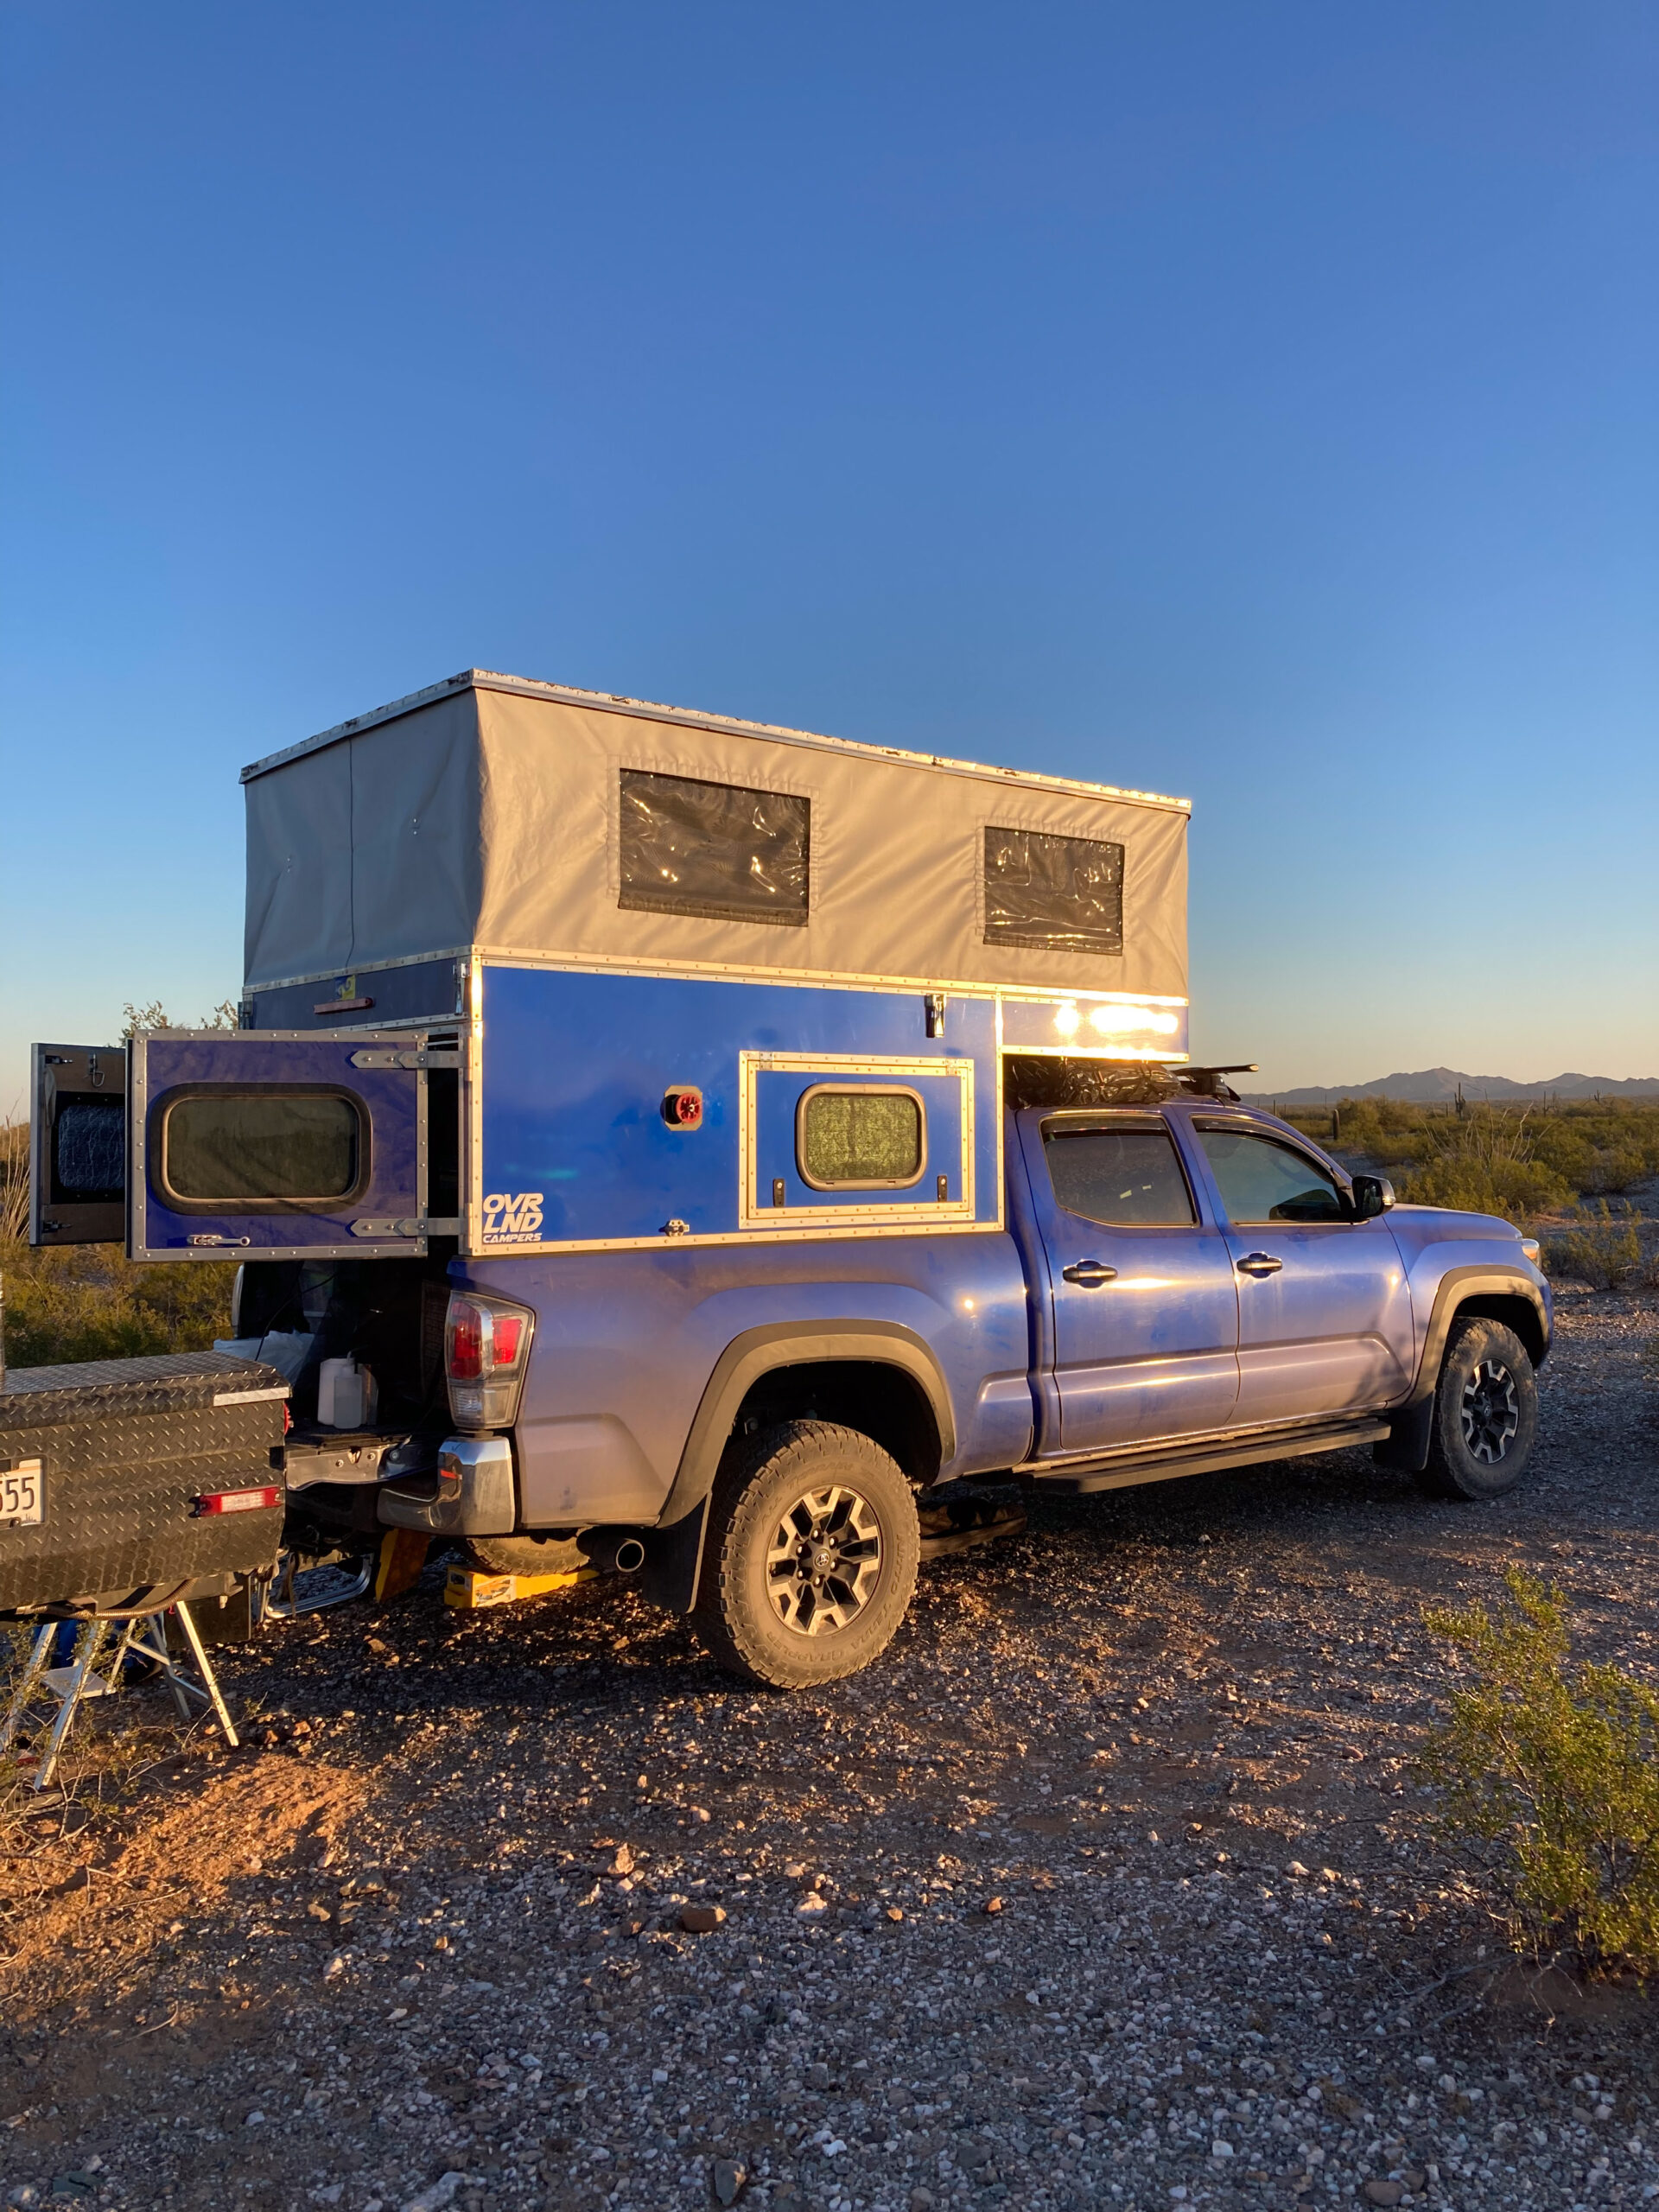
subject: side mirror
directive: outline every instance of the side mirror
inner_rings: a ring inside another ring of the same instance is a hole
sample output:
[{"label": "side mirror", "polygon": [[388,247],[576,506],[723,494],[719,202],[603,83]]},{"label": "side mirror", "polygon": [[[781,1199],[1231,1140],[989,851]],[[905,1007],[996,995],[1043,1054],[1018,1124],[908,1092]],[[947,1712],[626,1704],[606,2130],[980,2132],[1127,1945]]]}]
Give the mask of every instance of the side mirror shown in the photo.
[{"label": "side mirror", "polygon": [[1378,1217],[1392,1208],[1396,1202],[1392,1185],[1385,1179],[1367,1174],[1358,1174],[1353,1178],[1351,1188],[1352,1215],[1355,1221],[1363,1221]]}]

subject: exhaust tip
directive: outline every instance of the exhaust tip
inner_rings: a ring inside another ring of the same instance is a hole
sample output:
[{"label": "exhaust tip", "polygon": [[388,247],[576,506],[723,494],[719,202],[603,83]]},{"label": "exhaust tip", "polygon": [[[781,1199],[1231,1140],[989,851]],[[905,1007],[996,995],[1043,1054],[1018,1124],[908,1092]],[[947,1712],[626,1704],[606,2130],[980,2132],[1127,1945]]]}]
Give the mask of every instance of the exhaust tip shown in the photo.
[{"label": "exhaust tip", "polygon": [[634,1538],[627,1538],[618,1546],[615,1555],[616,1571],[626,1575],[638,1572],[645,1564],[645,1550],[642,1542]]}]

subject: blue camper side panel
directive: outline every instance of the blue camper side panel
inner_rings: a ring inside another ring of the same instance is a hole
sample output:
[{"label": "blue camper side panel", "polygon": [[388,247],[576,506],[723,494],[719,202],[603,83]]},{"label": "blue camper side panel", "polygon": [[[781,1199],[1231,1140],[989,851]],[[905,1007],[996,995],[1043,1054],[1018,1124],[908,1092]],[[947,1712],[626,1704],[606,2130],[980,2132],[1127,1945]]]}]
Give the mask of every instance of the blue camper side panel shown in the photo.
[{"label": "blue camper side panel", "polygon": [[129,1046],[129,1255],[135,1259],[217,1259],[238,1254],[307,1259],[426,1252],[427,1101],[418,1033],[141,1032]]},{"label": "blue camper side panel", "polygon": [[[467,1224],[470,1249],[529,1252],[663,1243],[666,1236],[732,1240],[993,1229],[1001,1226],[1001,1142],[995,996],[950,998],[944,1037],[929,1038],[924,995],[756,981],[657,976],[483,963],[479,987],[479,1142]],[[798,1096],[811,1084],[893,1082],[926,1097],[929,1158],[915,1186],[865,1193],[811,1192],[796,1173],[793,1129]],[[664,1110],[670,1092],[701,1094],[696,1125],[673,1122]],[[785,1182],[785,1205],[772,1204],[774,1181]]]}]

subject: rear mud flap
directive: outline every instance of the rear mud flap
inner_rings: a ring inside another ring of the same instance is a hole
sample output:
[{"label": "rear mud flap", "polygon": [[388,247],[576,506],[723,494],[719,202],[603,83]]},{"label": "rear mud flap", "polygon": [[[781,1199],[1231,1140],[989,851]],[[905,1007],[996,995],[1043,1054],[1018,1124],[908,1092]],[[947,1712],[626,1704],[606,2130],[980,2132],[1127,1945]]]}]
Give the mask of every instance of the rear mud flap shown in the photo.
[{"label": "rear mud flap", "polygon": [[646,1555],[635,1585],[647,1602],[681,1615],[691,1612],[696,1601],[709,1503],[706,1496],[677,1523],[641,1534]]}]

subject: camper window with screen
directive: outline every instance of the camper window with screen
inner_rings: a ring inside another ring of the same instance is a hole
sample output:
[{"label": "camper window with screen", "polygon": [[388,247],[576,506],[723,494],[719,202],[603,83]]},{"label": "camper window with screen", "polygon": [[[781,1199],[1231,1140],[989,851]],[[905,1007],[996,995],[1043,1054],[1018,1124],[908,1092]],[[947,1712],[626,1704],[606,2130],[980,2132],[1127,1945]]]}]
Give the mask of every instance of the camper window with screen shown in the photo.
[{"label": "camper window with screen", "polygon": [[804,926],[808,920],[810,802],[805,797],[624,768],[620,771],[620,907],[713,918]]},{"label": "camper window with screen", "polygon": [[51,1128],[51,1190],[53,1203],[118,1203],[124,1198],[125,1097],[78,1098],[60,1106]]},{"label": "camper window with screen", "polygon": [[905,1087],[814,1085],[803,1094],[797,1112],[797,1164],[804,1183],[817,1190],[904,1188],[920,1180],[926,1158],[925,1103],[918,1092]]},{"label": "camper window with screen", "polygon": [[367,1181],[368,1135],[360,1103],[347,1092],[312,1089],[224,1085],[175,1093],[161,1106],[157,1185],[168,1204],[182,1211],[308,1207],[334,1205],[353,1198]]},{"label": "camper window with screen", "polygon": [[988,825],[984,831],[984,941],[988,944],[1042,950],[1122,955],[1124,847],[1120,843]]}]

